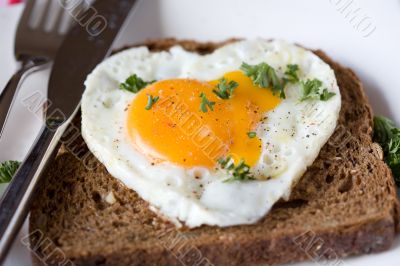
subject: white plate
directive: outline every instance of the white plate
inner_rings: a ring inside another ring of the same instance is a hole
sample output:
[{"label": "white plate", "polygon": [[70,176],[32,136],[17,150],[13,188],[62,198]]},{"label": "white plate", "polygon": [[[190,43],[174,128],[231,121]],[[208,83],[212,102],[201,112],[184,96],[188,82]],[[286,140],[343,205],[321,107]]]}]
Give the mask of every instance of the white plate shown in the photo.
[{"label": "white plate", "polygon": [[[327,52],[331,57],[354,70],[362,80],[373,107],[375,113],[390,116],[400,125],[400,113],[397,105],[400,98],[400,83],[398,62],[400,62],[400,37],[398,29],[400,22],[400,0],[386,0],[383,6],[382,1],[368,0],[306,0],[300,1],[246,0],[147,0],[140,3],[125,32],[118,41],[116,47],[152,38],[172,37],[202,40],[221,40],[231,37],[253,37],[280,38],[299,43],[309,48],[320,48]],[[44,94],[48,71],[31,76],[24,85],[13,112],[12,120],[4,136],[5,140],[0,143],[0,161],[8,159],[22,159],[35,137],[40,124],[40,117],[30,112],[22,105],[23,99],[37,90]],[[0,47],[0,86],[3,87],[15,68],[12,54],[14,32],[22,6],[0,9],[1,38]],[[343,264],[355,266],[390,265],[398,265],[400,261],[400,240],[398,236],[392,249],[379,254],[361,256],[344,260]],[[28,249],[19,241],[27,232],[26,224],[19,236],[5,265],[30,265]],[[317,261],[297,265],[327,264]]]}]

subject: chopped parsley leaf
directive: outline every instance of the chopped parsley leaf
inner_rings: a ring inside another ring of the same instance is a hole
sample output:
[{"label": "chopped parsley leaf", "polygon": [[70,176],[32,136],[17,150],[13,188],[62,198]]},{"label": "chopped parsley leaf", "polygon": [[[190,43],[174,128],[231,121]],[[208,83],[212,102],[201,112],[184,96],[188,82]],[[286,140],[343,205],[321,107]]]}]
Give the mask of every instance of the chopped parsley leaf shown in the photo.
[{"label": "chopped parsley leaf", "polygon": [[302,90],[302,96],[300,100],[300,101],[311,100],[315,100],[320,98],[320,96],[319,92],[322,85],[322,83],[321,81],[317,79],[313,79],[313,80],[308,79],[306,82],[301,82]]},{"label": "chopped parsley leaf", "polygon": [[213,91],[219,98],[224,99],[228,99],[232,97],[233,92],[236,87],[238,87],[238,83],[234,81],[230,81],[229,84],[225,78],[221,78],[223,79],[220,79],[218,84],[214,90]]},{"label": "chopped parsley leaf", "polygon": [[205,93],[201,92],[199,96],[200,98],[201,96],[200,110],[205,113],[209,110],[207,108],[211,109],[212,111],[214,110],[213,108],[215,104],[215,102],[209,101],[206,97]]},{"label": "chopped parsley leaf", "polygon": [[255,180],[254,176],[250,173],[250,166],[246,164],[244,160],[242,159],[236,166],[234,163],[231,157],[229,155],[226,159],[222,158],[221,157],[218,161],[222,169],[226,169],[228,174],[232,176],[227,179],[222,182],[244,181]]},{"label": "chopped parsley leaf", "polygon": [[273,94],[279,94],[280,98],[285,98],[285,95],[283,83],[278,77],[276,73],[275,69],[266,63],[261,63],[257,65],[250,65],[243,62],[240,68],[244,73],[244,74],[252,79],[254,84],[262,88],[266,88],[271,87]]},{"label": "chopped parsley leaf", "polygon": [[396,182],[397,186],[400,186],[400,128],[395,127],[394,122],[387,118],[382,116],[374,116],[374,141],[380,144],[384,152],[384,159],[387,164],[391,169]]},{"label": "chopped parsley leaf", "polygon": [[256,132],[247,132],[248,137],[251,138],[255,138],[256,136]]},{"label": "chopped parsley leaf", "polygon": [[0,165],[0,183],[6,183],[10,182],[15,173],[18,169],[20,165],[20,162],[16,161],[12,161],[11,160],[3,162]]},{"label": "chopped parsley leaf", "polygon": [[299,66],[296,64],[288,64],[285,72],[284,73],[284,77],[283,79],[285,83],[295,83],[299,82],[298,72],[299,70]]},{"label": "chopped parsley leaf", "polygon": [[135,74],[133,74],[127,78],[125,82],[121,83],[120,82],[119,88],[133,93],[137,93],[138,92],[145,87],[150,84],[156,81],[147,82],[142,79]]},{"label": "chopped parsley leaf", "polygon": [[146,110],[150,110],[152,108],[153,104],[157,102],[159,100],[159,96],[157,96],[153,97],[152,95],[148,95],[148,100],[147,104],[145,108]]},{"label": "chopped parsley leaf", "polygon": [[325,88],[321,94],[320,95],[320,100],[323,101],[327,101],[331,98],[337,94],[333,92],[330,92]]},{"label": "chopped parsley leaf", "polygon": [[337,94],[334,94],[336,93],[330,92],[325,88],[322,93],[320,92],[322,85],[322,81],[321,81],[317,79],[313,79],[311,80],[309,79],[305,82],[301,82],[302,92],[302,96],[300,100],[300,101],[311,100],[316,100],[327,101]]}]

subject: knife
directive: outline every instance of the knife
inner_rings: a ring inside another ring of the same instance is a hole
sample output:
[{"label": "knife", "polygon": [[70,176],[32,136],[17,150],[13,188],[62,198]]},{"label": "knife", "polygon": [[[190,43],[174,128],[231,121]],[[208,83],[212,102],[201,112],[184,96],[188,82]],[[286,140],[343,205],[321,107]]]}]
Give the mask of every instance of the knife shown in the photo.
[{"label": "knife", "polygon": [[85,27],[79,23],[69,32],[56,55],[48,86],[48,100],[45,115],[45,122],[42,127],[38,138],[7,188],[0,202],[0,264],[2,264],[16,235],[19,231],[29,211],[34,192],[40,183],[40,178],[47,164],[55,155],[59,141],[68,124],[80,106],[80,101],[84,88],[84,82],[87,76],[110,52],[114,41],[124,24],[136,0],[98,0],[81,16],[82,20],[91,18]]}]

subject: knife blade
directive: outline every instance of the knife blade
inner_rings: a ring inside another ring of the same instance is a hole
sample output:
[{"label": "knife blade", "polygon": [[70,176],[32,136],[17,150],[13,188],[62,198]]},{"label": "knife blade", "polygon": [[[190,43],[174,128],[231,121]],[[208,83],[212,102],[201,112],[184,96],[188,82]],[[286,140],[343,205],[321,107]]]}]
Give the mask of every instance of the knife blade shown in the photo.
[{"label": "knife blade", "polygon": [[100,62],[109,54],[113,43],[124,24],[132,8],[137,0],[97,0],[82,16],[83,20],[91,16],[90,21],[86,23],[84,27],[79,23],[68,33],[63,42],[55,59],[48,86],[48,101],[46,111],[46,118],[38,137],[26,158],[8,186],[0,202],[0,265],[3,262],[15,237],[26,217],[35,191],[40,182],[40,178],[49,160],[53,158],[61,136],[69,122],[80,106],[80,101],[84,88],[83,84],[87,76],[94,68]]},{"label": "knife blade", "polygon": [[[48,113],[49,117],[61,110],[65,117],[69,117],[75,110],[83,92],[83,82],[87,76],[101,60],[109,54],[111,45],[128,12],[135,1],[129,0],[97,0],[95,10],[98,10],[101,15],[97,15],[99,25],[97,30],[100,32],[88,32],[80,27],[73,28],[60,47],[61,52],[56,55],[54,64],[49,83],[48,97],[51,102],[50,109]],[[101,32],[103,26],[107,27]],[[98,36],[94,36],[94,34],[98,33]],[[102,10],[101,14],[99,10]]]}]

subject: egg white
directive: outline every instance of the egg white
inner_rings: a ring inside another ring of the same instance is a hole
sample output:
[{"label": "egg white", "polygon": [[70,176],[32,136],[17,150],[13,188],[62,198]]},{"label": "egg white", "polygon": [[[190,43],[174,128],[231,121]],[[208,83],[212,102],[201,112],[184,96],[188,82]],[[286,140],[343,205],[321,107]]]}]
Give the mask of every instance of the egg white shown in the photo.
[{"label": "egg white", "polygon": [[[90,150],[105,166],[111,175],[135,191],[162,214],[172,220],[182,222],[189,227],[196,227],[204,224],[222,226],[254,223],[264,216],[280,198],[288,198],[293,186],[313,162],[335,129],[341,105],[340,93],[333,70],[315,54],[300,47],[283,41],[268,41],[258,39],[235,42],[218,49],[213,53],[203,56],[186,51],[177,45],[166,52],[151,53],[146,47],[131,48],[114,55],[98,65],[85,82],[86,89],[82,99],[82,134]],[[257,126],[257,136],[262,140],[262,151],[259,161],[251,170],[257,176],[269,175],[272,179],[243,182],[223,182],[227,177],[225,171],[198,167],[188,169],[169,163],[153,164],[142,154],[133,147],[126,135],[126,108],[136,95],[119,89],[119,84],[134,73],[145,80],[156,80],[180,78],[189,78],[207,81],[220,78],[227,72],[238,70],[242,62],[253,64],[266,62],[276,69],[279,76],[282,76],[287,64],[298,64],[301,71],[300,78],[304,80],[316,78],[323,82],[323,87],[337,94],[328,101],[308,101],[300,102],[300,84],[290,84],[286,90],[286,98],[273,110],[264,115],[268,118]],[[200,180],[194,177],[201,176]]]}]

